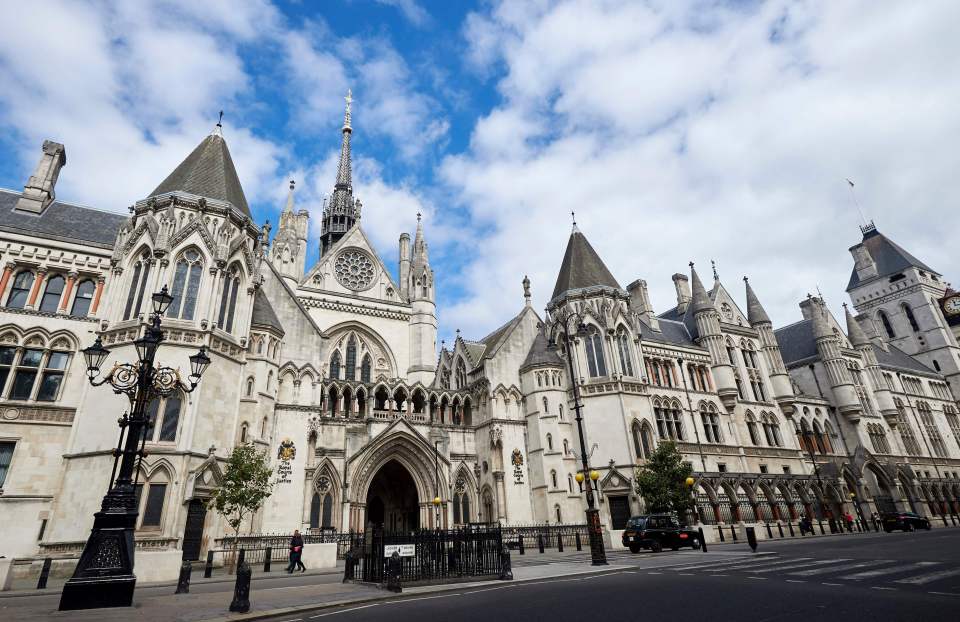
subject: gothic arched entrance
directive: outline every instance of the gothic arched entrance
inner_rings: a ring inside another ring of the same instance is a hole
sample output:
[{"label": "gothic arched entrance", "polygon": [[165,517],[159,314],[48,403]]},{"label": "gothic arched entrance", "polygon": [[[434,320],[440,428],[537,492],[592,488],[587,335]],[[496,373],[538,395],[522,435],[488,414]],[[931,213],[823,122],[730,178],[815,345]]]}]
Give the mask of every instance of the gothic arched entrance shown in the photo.
[{"label": "gothic arched entrance", "polygon": [[371,482],[366,499],[366,524],[392,532],[406,532],[419,528],[419,500],[416,485],[409,471],[396,460],[390,460],[379,469]]}]

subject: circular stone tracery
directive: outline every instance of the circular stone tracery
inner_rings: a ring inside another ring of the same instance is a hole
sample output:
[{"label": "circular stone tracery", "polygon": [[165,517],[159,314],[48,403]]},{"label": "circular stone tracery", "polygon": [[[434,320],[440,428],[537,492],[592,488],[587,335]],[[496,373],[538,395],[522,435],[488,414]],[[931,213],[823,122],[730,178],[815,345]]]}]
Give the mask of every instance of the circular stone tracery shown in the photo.
[{"label": "circular stone tracery", "polygon": [[367,254],[358,249],[347,249],[338,255],[334,264],[336,279],[344,286],[355,291],[367,289],[372,285],[376,274],[376,269],[372,260]]}]

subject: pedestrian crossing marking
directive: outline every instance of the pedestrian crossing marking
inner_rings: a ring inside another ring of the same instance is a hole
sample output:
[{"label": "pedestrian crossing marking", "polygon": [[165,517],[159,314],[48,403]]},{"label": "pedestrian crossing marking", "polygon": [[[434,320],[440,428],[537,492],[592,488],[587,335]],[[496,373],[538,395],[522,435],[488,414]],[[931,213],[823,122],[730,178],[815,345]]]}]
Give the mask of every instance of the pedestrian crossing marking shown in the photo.
[{"label": "pedestrian crossing marking", "polygon": [[826,560],[806,562],[783,566],[762,568],[751,572],[757,574],[761,573],[776,572],[798,568],[804,568],[810,566],[820,566],[828,564],[834,564],[847,561],[852,561],[848,558],[841,558],[833,560]]},{"label": "pedestrian crossing marking", "polygon": [[949,569],[898,580],[894,582],[899,584],[922,585],[945,578],[960,575],[960,569]]},{"label": "pedestrian crossing marking", "polygon": [[[715,569],[724,571],[731,570],[744,570],[751,571],[755,568],[771,568],[776,566],[780,566],[788,564],[796,564],[800,562],[813,559],[811,558],[796,558],[788,560],[777,559],[765,560],[758,560],[748,563],[742,563],[738,565],[725,567]],[[707,569],[706,572],[712,572],[712,569]]]},{"label": "pedestrian crossing marking", "polygon": [[844,570],[848,570],[893,563],[893,560],[873,560],[865,561],[861,560],[856,562],[837,566],[824,567],[788,573],[791,576],[811,576],[821,574],[825,574]]},{"label": "pedestrian crossing marking", "polygon": [[765,557],[761,558],[742,558],[733,560],[721,561],[712,561],[691,565],[685,565],[674,567],[673,570],[689,570],[705,568],[724,567],[729,566],[772,561],[783,559],[778,557]]},{"label": "pedestrian crossing marking", "polygon": [[918,569],[940,564],[941,562],[923,561],[917,563],[867,571],[846,576],[841,578],[849,580],[857,580],[871,578],[886,575],[907,572],[912,569]]}]

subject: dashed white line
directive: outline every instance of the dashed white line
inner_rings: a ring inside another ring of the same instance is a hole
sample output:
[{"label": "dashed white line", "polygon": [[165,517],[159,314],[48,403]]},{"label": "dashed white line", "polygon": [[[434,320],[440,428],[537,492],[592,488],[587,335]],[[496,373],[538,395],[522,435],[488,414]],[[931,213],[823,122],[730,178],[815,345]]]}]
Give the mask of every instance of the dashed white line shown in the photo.
[{"label": "dashed white line", "polygon": [[661,575],[664,573],[660,572],[654,572],[652,571],[647,573],[647,574],[652,575]]},{"label": "dashed white line", "polygon": [[790,579],[786,579],[786,582],[797,583],[806,583],[806,581],[804,580],[798,580]]},{"label": "dashed white line", "polygon": [[907,572],[911,569],[917,569],[940,564],[940,562],[926,561],[911,564],[895,566],[891,568],[886,568],[857,573],[843,577],[842,578],[848,580],[858,580],[866,578],[870,578],[890,574],[895,574]]},{"label": "dashed white line", "polygon": [[390,601],[391,604],[400,604],[408,602],[443,598],[457,596],[461,596],[461,593],[455,593],[451,594],[443,594],[434,596],[430,596],[399,599],[401,600]]},{"label": "dashed white line", "polygon": [[747,577],[748,579],[759,580],[768,580],[768,578],[766,577],[754,577],[750,576],[752,577]]},{"label": "dashed white line", "polygon": [[932,591],[927,593],[930,593],[928,594],[940,595],[951,596],[960,597],[960,593],[950,593],[944,592]]},{"label": "dashed white line", "polygon": [[873,586],[869,589],[880,590],[893,591],[897,591],[897,588],[887,587]]},{"label": "dashed white line", "polygon": [[368,608],[380,605],[377,603],[373,603],[375,604],[370,604],[352,608],[334,611],[313,616],[310,616],[310,619],[325,617],[349,612]]},{"label": "dashed white line", "polygon": [[842,586],[842,584],[834,583],[823,582],[820,584],[824,585],[829,586]]}]

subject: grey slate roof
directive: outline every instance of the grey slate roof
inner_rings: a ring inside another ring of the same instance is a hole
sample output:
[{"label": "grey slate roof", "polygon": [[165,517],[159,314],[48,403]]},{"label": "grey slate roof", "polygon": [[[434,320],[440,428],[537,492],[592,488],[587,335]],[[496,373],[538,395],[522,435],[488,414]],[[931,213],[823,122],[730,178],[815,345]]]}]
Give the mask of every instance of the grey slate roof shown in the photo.
[{"label": "grey slate roof", "polygon": [[255,294],[253,304],[251,324],[253,326],[265,327],[274,329],[278,331],[282,334],[285,332],[282,325],[271,304],[262,289],[258,288]]},{"label": "grey slate roof", "polygon": [[559,356],[554,348],[549,347],[547,338],[545,332],[541,329],[538,333],[533,342],[526,358],[520,368],[523,369],[529,366],[544,366],[548,365],[562,367],[565,363]]},{"label": "grey slate roof", "polygon": [[205,138],[151,194],[153,196],[175,191],[182,191],[206,198],[227,201],[247,216],[251,214],[225,140],[215,132]]},{"label": "grey slate roof", "polygon": [[[864,233],[861,244],[866,248],[876,265],[878,278],[889,276],[912,266],[939,275],[939,273],[932,269],[874,228]],[[847,287],[847,291],[859,286],[861,282],[854,267]]]},{"label": "grey slate roof", "polygon": [[0,188],[0,231],[22,234],[40,236],[54,240],[69,242],[81,242],[108,249],[114,246],[118,231],[128,218],[123,215],[75,205],[54,200],[41,214],[13,210],[21,193]]},{"label": "grey slate roof", "polygon": [[889,350],[885,351],[875,345],[873,347],[879,363],[882,367],[911,372],[916,372],[939,376],[935,371],[893,345],[888,346]]},{"label": "grey slate roof", "polygon": [[812,320],[806,319],[775,330],[775,336],[779,345],[784,363],[788,366],[798,362],[819,357],[815,340]]},{"label": "grey slate roof", "polygon": [[684,314],[680,313],[678,305],[658,315],[658,318],[662,320],[678,321],[682,321]]},{"label": "grey slate roof", "polygon": [[623,290],[619,284],[582,233],[575,227],[570,236],[553,293],[554,299],[569,291],[598,286],[605,286]]},{"label": "grey slate roof", "polygon": [[642,334],[642,339],[646,341],[700,348],[700,346],[694,341],[684,322],[664,319],[659,315],[659,322],[660,332],[654,331],[651,327],[641,320],[643,325]]}]

